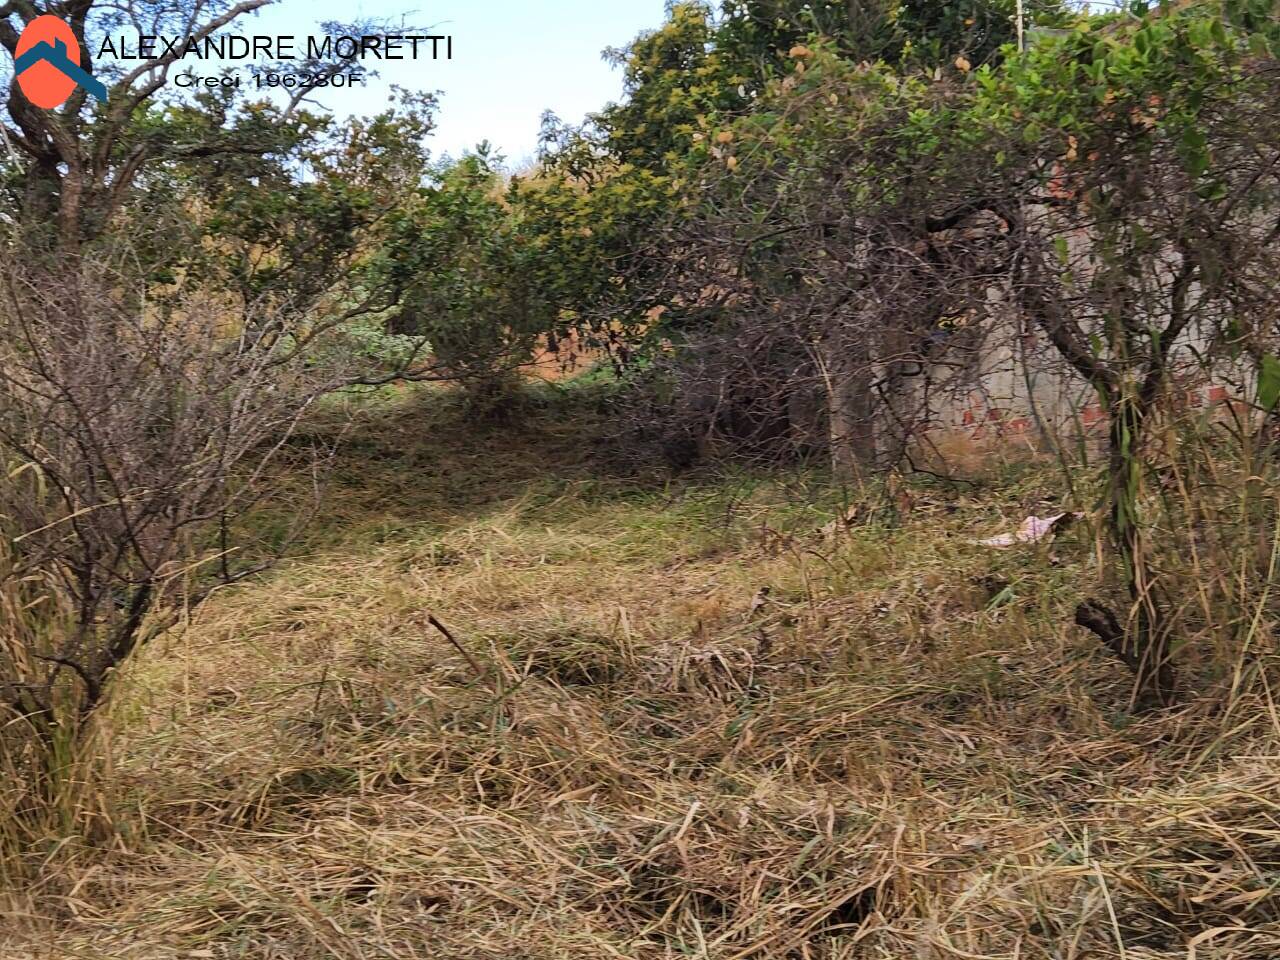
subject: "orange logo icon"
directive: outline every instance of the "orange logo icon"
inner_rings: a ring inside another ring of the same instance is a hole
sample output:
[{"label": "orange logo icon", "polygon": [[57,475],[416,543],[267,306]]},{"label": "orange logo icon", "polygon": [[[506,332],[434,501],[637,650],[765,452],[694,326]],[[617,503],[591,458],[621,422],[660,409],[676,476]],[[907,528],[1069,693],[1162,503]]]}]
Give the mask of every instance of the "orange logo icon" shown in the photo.
[{"label": "orange logo icon", "polygon": [[62,105],[80,84],[100,99],[105,99],[105,88],[80,67],[81,54],[80,45],[70,26],[57,16],[43,15],[31,21],[24,30],[14,52],[16,81],[30,102],[39,107],[52,109]]}]

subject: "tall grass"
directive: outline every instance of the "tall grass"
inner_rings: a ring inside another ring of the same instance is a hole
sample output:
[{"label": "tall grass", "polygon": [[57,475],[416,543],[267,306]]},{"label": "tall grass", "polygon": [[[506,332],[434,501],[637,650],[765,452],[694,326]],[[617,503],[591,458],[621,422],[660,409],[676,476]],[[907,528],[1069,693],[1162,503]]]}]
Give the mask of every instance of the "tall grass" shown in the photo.
[{"label": "tall grass", "polygon": [[77,828],[81,761],[92,754],[74,739],[75,725],[61,722],[61,700],[56,689],[37,689],[43,674],[41,659],[51,652],[71,622],[57,586],[22,568],[22,554],[0,520],[0,769],[0,876],[11,883],[30,878],[33,855],[48,851],[55,838],[72,836]]}]

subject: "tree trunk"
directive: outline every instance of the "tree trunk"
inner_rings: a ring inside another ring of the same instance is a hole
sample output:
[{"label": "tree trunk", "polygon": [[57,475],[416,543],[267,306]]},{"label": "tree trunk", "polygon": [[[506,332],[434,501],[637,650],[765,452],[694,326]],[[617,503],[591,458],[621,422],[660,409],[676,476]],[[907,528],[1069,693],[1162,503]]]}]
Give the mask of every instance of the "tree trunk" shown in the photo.
[{"label": "tree trunk", "polygon": [[835,335],[822,342],[820,361],[824,375],[828,401],[828,434],[833,475],[840,482],[859,482],[876,463],[877,447],[874,415],[876,406],[873,394],[873,371],[865,347],[854,347]]},{"label": "tree trunk", "polygon": [[914,374],[922,370],[924,360],[912,359],[897,359],[885,365],[880,388],[877,392],[878,408],[872,413],[880,425],[876,432],[877,461],[875,469],[885,471],[893,469],[901,463],[927,415],[927,411],[923,409],[923,396],[920,391],[921,378]]},{"label": "tree trunk", "polygon": [[1147,556],[1144,533],[1140,522],[1139,489],[1141,462],[1138,447],[1145,419],[1145,410],[1138,401],[1125,397],[1113,411],[1109,436],[1109,479],[1111,490],[1111,532],[1121,556],[1132,612],[1125,634],[1126,650],[1124,656],[1134,673],[1138,699],[1167,705],[1173,700],[1175,677],[1170,658],[1170,629]]},{"label": "tree trunk", "polygon": [[1136,702],[1141,705],[1169,705],[1175,698],[1176,672],[1171,660],[1171,627],[1148,560],[1144,534],[1140,521],[1139,486],[1141,463],[1138,446],[1147,412],[1145,406],[1133,397],[1114,396],[1108,405],[1110,409],[1108,477],[1110,508],[1108,519],[1109,532],[1120,556],[1130,603],[1130,615],[1122,625],[1110,609],[1095,601],[1084,602],[1076,610],[1076,622],[1097,635],[1108,649],[1134,673]]}]

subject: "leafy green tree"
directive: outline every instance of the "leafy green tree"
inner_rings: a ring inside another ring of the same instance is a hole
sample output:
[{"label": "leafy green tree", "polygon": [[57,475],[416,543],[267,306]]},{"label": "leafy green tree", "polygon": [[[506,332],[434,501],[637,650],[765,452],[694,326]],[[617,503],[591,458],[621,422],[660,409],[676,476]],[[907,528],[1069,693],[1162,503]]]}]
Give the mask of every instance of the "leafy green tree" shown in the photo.
[{"label": "leafy green tree", "polygon": [[1272,342],[1276,331],[1258,327],[1273,316],[1280,235],[1280,132],[1274,112],[1280,32],[1269,0],[1227,1],[1173,11],[1155,9],[1122,26],[1092,20],[997,70],[978,71],[970,134],[957,140],[956,150],[990,150],[992,174],[978,185],[1009,226],[1011,288],[1019,305],[1071,368],[1094,388],[1107,415],[1107,522],[1130,604],[1119,616],[1099,601],[1082,604],[1076,615],[1134,670],[1141,698],[1167,703],[1174,695],[1175,599],[1153,558],[1159,534],[1151,517],[1149,480],[1159,487],[1149,442],[1182,377],[1249,343]]},{"label": "leafy green tree", "polygon": [[592,148],[614,165],[626,165],[663,174],[693,145],[693,137],[706,126],[710,116],[738,111],[747,105],[745,85],[750,78],[721,51],[719,26],[705,4],[686,2],[673,5],[666,21],[659,29],[640,34],[627,49],[612,53],[624,71],[624,100],[591,118],[587,131]]},{"label": "leafy green tree", "polygon": [[[724,0],[716,42],[721,55],[738,70],[761,78],[786,70],[789,50],[818,36],[830,40],[839,56],[855,61],[882,61],[900,67],[934,67],[962,56],[975,65],[996,59],[1002,46],[1016,39],[1016,0],[817,0]],[[1061,0],[1028,0],[1023,7],[1026,25],[1060,25],[1067,15]]]},{"label": "leafy green tree", "polygon": [[[671,233],[697,228],[697,200],[690,185],[698,176],[688,162],[739,118],[770,112],[762,100],[771,81],[799,80],[809,44],[824,36],[823,49],[852,67],[865,61],[882,62],[901,75],[935,68],[965,54],[970,65],[990,59],[1014,36],[1013,0],[965,0],[944,4],[871,0],[810,3],[787,0],[727,0],[718,8],[699,2],[675,3],[662,27],[642,34],[613,56],[624,69],[624,98],[573,129],[551,119],[546,126],[543,181],[559,179],[563,188],[542,188],[539,202],[555,204],[560,217],[590,223],[596,251],[576,247],[577,313],[599,332],[618,324],[644,342],[658,343],[704,313],[686,297],[674,299],[655,294],[681,266],[666,255]],[[1065,16],[1056,0],[1029,2],[1026,7],[1035,22],[1057,22]],[[570,239],[547,221],[557,243]],[[652,320],[660,309],[663,320],[658,326]]]},{"label": "leafy green tree", "polygon": [[[229,158],[268,158],[286,156],[311,124],[295,117],[307,94],[300,90],[278,109],[243,105],[244,95],[176,97],[169,83],[184,65],[177,52],[165,49],[143,62],[96,59],[103,38],[125,25],[146,24],[150,33],[181,35],[200,42],[268,4],[272,0],[180,0],[176,4],[137,0],[109,4],[96,0],[76,0],[69,4],[8,0],[0,5],[0,44],[13,58],[24,27],[39,16],[53,14],[65,18],[81,45],[82,64],[107,86],[107,101],[101,104],[80,87],[56,110],[40,110],[27,100],[10,73],[3,134],[20,168],[9,176],[10,218],[22,226],[22,240],[30,250],[55,247],[65,255],[107,234],[120,211],[157,166],[194,161],[215,163]],[[309,75],[360,72],[363,66],[333,57],[278,66],[282,71],[305,70]],[[387,27],[376,20],[352,24],[325,23],[329,32],[371,33]]]},{"label": "leafy green tree", "polygon": [[[381,114],[335,126],[328,117],[297,111],[285,119],[269,104],[249,104],[244,111],[291,133],[288,149],[272,155],[238,154],[199,164],[168,164],[151,179],[167,184],[161,202],[177,197],[191,242],[169,253],[169,272],[189,284],[209,284],[234,296],[241,310],[258,303],[306,305],[324,317],[376,315],[396,306],[397,290],[370,284],[362,263],[386,221],[429,177],[430,166],[424,143],[434,124],[434,97],[401,93],[397,102]],[[154,206],[147,191],[122,210],[122,219],[143,229]]]},{"label": "leafy green tree", "polygon": [[[938,357],[944,339],[954,354],[958,338],[943,338],[940,324],[985,298],[984,272],[993,267],[981,241],[969,241],[954,230],[980,213],[980,206],[957,200],[956,182],[973,181],[982,162],[976,154],[967,164],[947,152],[964,100],[954,79],[902,74],[892,65],[857,63],[839,56],[834,44],[822,43],[793,51],[791,74],[769,82],[757,97],[753,109],[700,142],[689,158],[689,176],[700,207],[667,238],[676,268],[666,273],[670,301],[705,306],[700,334],[722,337],[722,351],[740,344],[768,343],[772,356],[785,359],[785,370],[758,359],[737,369],[722,363],[721,385],[705,384],[711,392],[732,390],[755,410],[790,410],[808,397],[824,404],[828,446],[835,475],[848,481],[899,461],[915,414],[903,405],[909,378]],[[792,443],[808,447],[813,424],[800,421]]]},{"label": "leafy green tree", "polygon": [[511,390],[513,372],[529,361],[540,338],[552,333],[557,325],[557,305],[545,282],[552,255],[544,237],[535,237],[526,229],[522,205],[513,202],[515,191],[508,186],[486,144],[460,161],[437,168],[430,180],[388,216],[378,247],[368,262],[369,284],[392,291],[400,305],[391,325],[395,333],[424,337],[441,373],[464,383],[475,401],[491,409]]}]

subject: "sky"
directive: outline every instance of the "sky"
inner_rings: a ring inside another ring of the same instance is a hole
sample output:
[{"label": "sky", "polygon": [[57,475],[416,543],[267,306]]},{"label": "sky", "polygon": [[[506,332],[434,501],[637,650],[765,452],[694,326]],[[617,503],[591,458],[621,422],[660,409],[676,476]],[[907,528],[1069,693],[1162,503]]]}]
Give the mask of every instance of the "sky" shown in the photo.
[{"label": "sky", "polygon": [[458,155],[486,138],[500,150],[511,167],[519,167],[535,154],[541,115],[548,108],[565,120],[575,121],[621,96],[622,73],[600,57],[605,47],[625,45],[640,31],[662,25],[665,0],[417,0],[281,0],[235,28],[243,33],[321,34],[320,21],[407,17],[410,25],[433,28],[426,32],[453,35],[453,59],[390,62],[365,88],[328,92],[318,99],[340,117],[373,113],[386,107],[390,84],[442,93],[432,153]]}]

